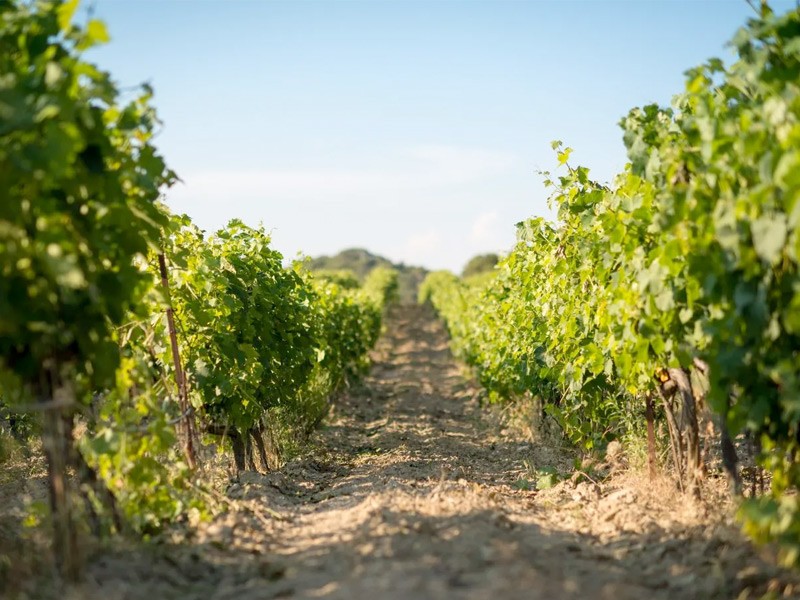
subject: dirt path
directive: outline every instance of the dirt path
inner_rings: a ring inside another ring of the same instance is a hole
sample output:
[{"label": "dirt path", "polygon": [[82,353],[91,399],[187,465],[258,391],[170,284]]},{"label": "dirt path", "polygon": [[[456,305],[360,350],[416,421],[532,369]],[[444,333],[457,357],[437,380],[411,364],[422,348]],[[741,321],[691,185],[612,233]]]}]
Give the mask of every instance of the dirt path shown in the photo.
[{"label": "dirt path", "polygon": [[340,401],[309,455],[270,475],[244,474],[228,491],[244,508],[218,518],[178,545],[164,545],[142,554],[141,550],[110,552],[91,566],[90,582],[66,597],[249,599],[264,598],[387,599],[468,598],[472,599],[603,598],[736,598],[745,587],[762,593],[771,586],[782,594],[791,578],[763,561],[724,518],[708,518],[701,507],[677,511],[683,502],[617,483],[561,485],[541,493],[520,488],[519,481],[533,467],[565,459],[529,441],[524,434],[501,429],[492,413],[478,407],[475,393],[451,357],[443,329],[426,308],[400,306],[391,315],[389,330],[377,349],[377,361],[363,387]]}]

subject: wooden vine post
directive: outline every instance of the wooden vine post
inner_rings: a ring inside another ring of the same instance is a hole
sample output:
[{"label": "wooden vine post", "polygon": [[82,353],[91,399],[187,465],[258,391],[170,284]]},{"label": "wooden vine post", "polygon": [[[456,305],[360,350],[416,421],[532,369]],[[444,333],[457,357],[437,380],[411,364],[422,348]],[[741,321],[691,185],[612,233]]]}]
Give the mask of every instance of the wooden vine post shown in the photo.
[{"label": "wooden vine post", "polygon": [[188,400],[188,395],[186,377],[181,365],[179,349],[170,292],[167,267],[164,253],[159,253],[158,258],[161,280],[168,302],[166,312],[168,328],[175,372],[175,376],[178,392],[179,409],[181,414],[177,427],[182,440],[185,456],[190,467],[194,469],[196,465],[196,456],[194,446],[194,439],[195,435],[191,410]]},{"label": "wooden vine post", "polygon": [[46,380],[41,389],[42,431],[43,448],[48,465],[48,482],[53,528],[55,561],[61,576],[70,581],[78,581],[81,575],[82,564],[70,482],[68,474],[70,459],[73,455],[72,422],[72,414],[74,399],[70,388],[60,383],[60,374],[56,365],[46,365],[43,374]]},{"label": "wooden vine post", "polygon": [[649,474],[651,481],[655,478],[657,471],[656,446],[655,441],[655,430],[654,426],[655,416],[654,405],[652,395],[649,391],[645,396],[646,406],[647,438],[648,450],[648,460]]},{"label": "wooden vine post", "polygon": [[679,368],[661,369],[657,375],[660,382],[659,389],[669,429],[672,453],[679,486],[682,491],[688,489],[695,497],[699,497],[702,474],[702,467],[700,455],[699,436],[696,406],[692,385],[687,371]]}]

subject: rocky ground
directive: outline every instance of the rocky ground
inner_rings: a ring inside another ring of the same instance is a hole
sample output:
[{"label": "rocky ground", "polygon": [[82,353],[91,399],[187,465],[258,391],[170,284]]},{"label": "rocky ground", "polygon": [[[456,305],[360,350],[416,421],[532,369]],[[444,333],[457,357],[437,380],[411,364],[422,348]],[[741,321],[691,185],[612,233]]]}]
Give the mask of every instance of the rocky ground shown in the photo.
[{"label": "rocky ground", "polygon": [[[800,598],[800,579],[776,567],[769,550],[753,548],[737,530],[721,484],[710,483],[699,503],[678,494],[668,480],[647,481],[647,477],[624,468],[624,457],[615,457],[596,471],[612,475],[598,478],[593,470],[537,491],[553,473],[569,474],[574,458],[567,450],[532,440],[530,431],[479,405],[478,393],[449,353],[445,331],[426,307],[396,307],[376,354],[374,367],[363,385],[341,398],[306,454],[271,474],[244,473],[227,488],[232,508],[211,523],[181,530],[158,544],[106,548],[91,561],[86,584],[53,594],[63,598],[243,600],[277,598],[493,599],[614,598]],[[44,591],[25,586],[31,599]]]}]

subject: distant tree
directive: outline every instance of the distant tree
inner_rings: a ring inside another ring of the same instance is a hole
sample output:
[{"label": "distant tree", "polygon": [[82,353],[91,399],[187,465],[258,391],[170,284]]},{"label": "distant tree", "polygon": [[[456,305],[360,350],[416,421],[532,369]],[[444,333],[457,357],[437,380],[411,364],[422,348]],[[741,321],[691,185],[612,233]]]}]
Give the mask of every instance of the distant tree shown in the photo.
[{"label": "distant tree", "polygon": [[319,276],[319,272],[323,272],[321,276],[330,278],[334,272],[349,271],[362,283],[373,270],[379,268],[388,268],[397,271],[398,288],[397,292],[400,303],[416,303],[417,288],[428,272],[422,267],[408,265],[404,263],[393,263],[384,257],[373,254],[364,248],[351,248],[342,251],[332,256],[322,256],[310,259],[308,263],[308,268]]},{"label": "distant tree", "polygon": [[494,253],[488,253],[475,256],[468,261],[462,272],[462,277],[464,278],[493,270],[499,259],[498,255]]},{"label": "distant tree", "polygon": [[389,267],[393,266],[389,260],[383,257],[375,255],[364,249],[358,248],[352,248],[343,251],[333,256],[323,256],[312,259],[310,263],[310,270],[315,271],[323,270],[326,271],[339,271],[344,270],[351,271],[362,282],[367,274],[375,268],[380,266]]},{"label": "distant tree", "polygon": [[353,272],[345,269],[333,270],[322,269],[314,271],[315,277],[337,284],[343,288],[348,289],[356,289],[360,287],[360,282]]}]

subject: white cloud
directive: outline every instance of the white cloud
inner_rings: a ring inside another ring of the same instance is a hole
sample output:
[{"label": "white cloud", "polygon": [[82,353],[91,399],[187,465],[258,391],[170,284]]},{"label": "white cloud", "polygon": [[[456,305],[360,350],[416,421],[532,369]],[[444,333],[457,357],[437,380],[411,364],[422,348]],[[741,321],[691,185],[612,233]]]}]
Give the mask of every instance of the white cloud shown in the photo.
[{"label": "white cloud", "polygon": [[425,231],[411,235],[407,240],[403,249],[401,258],[408,263],[413,264],[430,264],[432,255],[440,253],[443,245],[443,238],[440,232],[435,229],[429,229]]},{"label": "white cloud", "polygon": [[419,145],[399,151],[401,161],[387,155],[384,162],[398,165],[392,168],[369,169],[321,168],[291,169],[223,170],[182,173],[184,184],[170,193],[178,198],[190,197],[196,200],[210,199],[236,202],[247,199],[336,201],[350,198],[367,196],[378,200],[391,194],[417,192],[435,188],[472,183],[503,173],[517,164],[516,157],[508,153],[478,148],[442,145]]},{"label": "white cloud", "polygon": [[[262,222],[273,232],[274,247],[290,257],[300,248],[312,255],[333,253],[344,247],[361,246],[394,259],[435,268],[460,269],[464,261],[474,254],[507,248],[513,235],[511,221],[502,208],[518,198],[496,189],[519,174],[511,172],[518,160],[512,154],[485,149],[439,145],[418,145],[399,149],[390,155],[372,157],[364,168],[351,168],[352,165],[285,169],[233,169],[181,172],[184,182],[168,192],[166,201],[174,211],[188,213],[203,229],[214,230],[236,216],[252,226]],[[490,206],[486,202],[489,192],[493,201]]]},{"label": "white cloud", "polygon": [[496,211],[492,211],[481,214],[477,217],[473,223],[471,233],[471,241],[476,244],[483,244],[496,242],[498,238],[498,226],[499,216]]}]

